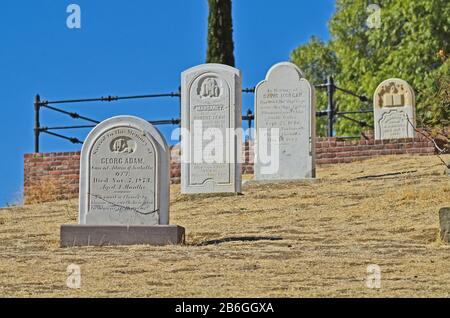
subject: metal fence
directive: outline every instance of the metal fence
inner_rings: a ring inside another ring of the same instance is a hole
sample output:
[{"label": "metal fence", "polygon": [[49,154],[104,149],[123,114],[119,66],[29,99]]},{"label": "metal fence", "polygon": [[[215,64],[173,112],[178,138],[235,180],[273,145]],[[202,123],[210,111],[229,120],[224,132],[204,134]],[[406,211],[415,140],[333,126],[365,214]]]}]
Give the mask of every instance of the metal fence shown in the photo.
[{"label": "metal fence", "polygon": [[[180,125],[181,121],[181,92],[180,88],[175,92],[158,94],[127,96],[110,96],[97,98],[49,101],[41,99],[40,95],[35,95],[34,108],[35,115],[34,134],[34,147],[35,153],[40,153],[40,137],[43,134],[69,141],[74,144],[83,144],[83,142],[77,138],[64,135],[60,131],[79,129],[90,129],[95,127],[100,121],[60,108],[54,105],[77,104],[77,103],[100,102],[105,102],[110,103],[125,100],[137,100],[157,98],[178,98],[180,103],[178,118],[148,121],[154,125]],[[340,91],[346,94],[358,98],[362,103],[371,102],[368,98],[357,94],[348,90],[336,86],[332,77],[330,76],[325,84],[314,85],[318,89],[322,89],[326,90],[327,96],[327,109],[323,111],[318,111],[316,115],[319,117],[327,116],[327,133],[329,137],[334,137],[334,124],[338,116],[347,119],[363,127],[369,127],[371,125],[348,116],[353,114],[372,113],[373,109],[363,109],[356,111],[346,111],[340,112],[335,107],[334,95],[336,91]],[[86,121],[86,125],[60,126],[55,126],[49,127],[41,125],[41,112],[43,108],[52,111],[68,116],[76,120]],[[251,128],[255,117],[253,111],[249,108],[246,113],[242,117],[243,121],[247,121],[249,129]],[[243,93],[253,94],[256,88],[247,88],[242,90]],[[339,137],[342,138],[361,138],[358,136],[350,137]]]},{"label": "metal fence", "polygon": [[[370,108],[362,109],[354,111],[339,111],[335,106],[335,97],[334,95],[336,91],[340,91],[347,95],[351,96],[358,99],[362,103],[373,104],[372,100],[363,95],[359,95],[349,90],[340,87],[336,85],[332,76],[329,76],[326,83],[317,85],[314,86],[318,89],[325,89],[327,94],[327,108],[325,111],[321,111],[317,112],[317,117],[327,116],[327,137],[334,137],[334,125],[337,118],[343,118],[351,121],[361,127],[373,128],[373,126],[363,121],[358,120],[349,116],[349,115],[360,114],[373,114],[373,110],[372,105]],[[342,136],[339,138],[348,139],[360,138],[360,136],[354,136],[346,137]]]}]

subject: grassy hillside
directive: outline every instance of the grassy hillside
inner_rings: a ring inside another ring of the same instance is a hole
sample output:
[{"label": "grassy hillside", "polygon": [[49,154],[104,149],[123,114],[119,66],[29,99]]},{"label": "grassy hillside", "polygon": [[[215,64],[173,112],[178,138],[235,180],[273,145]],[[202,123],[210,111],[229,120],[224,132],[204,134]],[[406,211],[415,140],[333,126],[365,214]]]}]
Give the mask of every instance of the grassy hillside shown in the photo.
[{"label": "grassy hillside", "polygon": [[[450,178],[443,175],[443,168],[436,157],[415,157],[404,156],[378,158],[358,163],[319,168],[317,181],[272,185],[247,185],[243,196],[220,196],[208,195],[191,197],[180,195],[178,186],[172,187],[171,210],[171,222],[187,228],[187,242],[186,246],[154,247],[149,246],[59,249],[59,225],[77,222],[77,200],[30,206],[13,207],[0,210],[0,296],[124,297],[261,297],[352,296],[361,297],[402,296],[450,296],[450,247],[440,243],[438,239],[438,212],[441,207],[450,206]],[[369,264],[378,264],[382,270],[382,289],[374,290],[366,288],[366,269]],[[79,291],[66,288],[67,266],[71,263],[81,265],[82,287]]]}]

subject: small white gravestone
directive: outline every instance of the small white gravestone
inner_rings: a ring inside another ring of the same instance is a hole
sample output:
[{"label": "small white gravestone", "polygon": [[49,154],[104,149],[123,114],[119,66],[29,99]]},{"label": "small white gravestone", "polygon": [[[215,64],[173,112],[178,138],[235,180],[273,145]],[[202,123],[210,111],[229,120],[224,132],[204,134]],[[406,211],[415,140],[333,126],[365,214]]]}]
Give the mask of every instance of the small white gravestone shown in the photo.
[{"label": "small white gravestone", "polygon": [[104,121],[94,128],[88,136],[83,146],[81,154],[79,226],[63,226],[61,230],[61,246],[153,244],[158,245],[180,243],[180,234],[184,234],[184,229],[169,226],[169,197],[170,193],[169,166],[169,148],[163,136],[148,122],[140,118],[129,116],[119,116]]},{"label": "small white gravestone", "polygon": [[182,182],[181,189],[183,194],[212,193],[239,193],[241,189],[241,177],[242,117],[242,95],[241,72],[233,67],[219,64],[204,64],[182,72],[182,161],[181,178]]},{"label": "small white gravestone", "polygon": [[98,125],[88,136],[83,146],[81,155],[80,196],[80,213],[79,218],[80,224],[103,225],[150,225],[169,224],[169,149],[162,135],[147,121],[134,117],[123,116],[113,118]]},{"label": "small white gravestone", "polygon": [[414,138],[416,125],[415,100],[415,95],[413,90],[409,84],[403,80],[394,78],[385,81],[380,84],[376,90],[374,96],[374,113],[375,135],[376,140],[408,138]]},{"label": "small white gravestone", "polygon": [[284,62],[275,65],[270,69],[265,80],[257,85],[255,97],[255,121],[256,137],[255,160],[255,180],[267,181],[286,180],[294,180],[310,178],[315,178],[315,152],[316,126],[315,122],[316,116],[315,93],[314,87],[305,79],[302,71],[295,64]]}]

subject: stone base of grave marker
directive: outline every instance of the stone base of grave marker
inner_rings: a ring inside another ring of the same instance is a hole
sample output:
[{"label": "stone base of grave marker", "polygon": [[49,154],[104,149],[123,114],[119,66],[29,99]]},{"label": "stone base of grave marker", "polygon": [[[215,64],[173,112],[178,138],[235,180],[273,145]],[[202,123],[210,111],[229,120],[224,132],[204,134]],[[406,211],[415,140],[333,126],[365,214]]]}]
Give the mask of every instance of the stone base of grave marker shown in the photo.
[{"label": "stone base of grave marker", "polygon": [[440,225],[440,234],[442,241],[447,242],[445,243],[450,243],[450,208],[442,208],[439,213]]},{"label": "stone base of grave marker", "polygon": [[178,226],[106,226],[82,225],[63,225],[61,228],[61,235],[60,246],[63,248],[89,246],[110,246],[133,245],[150,245],[159,246],[184,244],[185,236],[185,228]]},{"label": "stone base of grave marker", "polygon": [[265,185],[276,184],[274,185],[281,184],[294,184],[292,185],[299,184],[307,184],[316,183],[318,179],[314,179],[310,178],[312,179],[296,179],[276,180],[257,180],[253,179],[249,180],[246,180],[242,182],[243,187],[256,186],[261,185]]}]

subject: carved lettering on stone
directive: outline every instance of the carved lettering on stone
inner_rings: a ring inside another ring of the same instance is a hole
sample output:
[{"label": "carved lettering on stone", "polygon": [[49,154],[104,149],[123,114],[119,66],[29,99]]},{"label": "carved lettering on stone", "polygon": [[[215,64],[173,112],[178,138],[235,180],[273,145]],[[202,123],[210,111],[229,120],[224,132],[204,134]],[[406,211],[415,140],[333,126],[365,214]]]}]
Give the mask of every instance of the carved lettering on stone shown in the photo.
[{"label": "carved lettering on stone", "polygon": [[408,83],[400,79],[389,79],[379,85],[374,95],[374,112],[375,136],[377,140],[407,138],[411,138],[415,137],[416,118],[415,111],[415,98],[414,91]]}]

